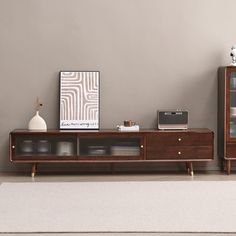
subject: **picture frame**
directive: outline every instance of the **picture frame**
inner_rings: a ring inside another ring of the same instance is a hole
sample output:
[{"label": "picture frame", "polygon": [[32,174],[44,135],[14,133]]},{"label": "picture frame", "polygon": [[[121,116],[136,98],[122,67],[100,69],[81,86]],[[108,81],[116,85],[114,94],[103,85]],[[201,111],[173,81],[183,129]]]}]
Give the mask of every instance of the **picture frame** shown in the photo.
[{"label": "picture frame", "polygon": [[59,78],[60,76],[60,120],[59,125],[60,129],[79,129],[90,130],[99,129],[100,123],[100,71],[60,71]]}]

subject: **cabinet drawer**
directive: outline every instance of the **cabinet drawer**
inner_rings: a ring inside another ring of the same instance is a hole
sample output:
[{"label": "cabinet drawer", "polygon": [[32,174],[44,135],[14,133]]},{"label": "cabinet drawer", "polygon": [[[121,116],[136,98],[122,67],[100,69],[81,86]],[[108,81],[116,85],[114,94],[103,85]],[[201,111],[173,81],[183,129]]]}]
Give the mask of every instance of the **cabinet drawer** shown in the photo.
[{"label": "cabinet drawer", "polygon": [[160,147],[150,148],[146,151],[148,151],[147,159],[150,160],[164,160],[168,159],[172,160],[177,159],[175,160],[188,159],[211,159],[213,158],[213,154],[212,147],[210,146],[158,146]]},{"label": "cabinet drawer", "polygon": [[147,136],[147,142],[148,146],[161,146],[159,145],[166,146],[205,146],[212,145],[212,139],[213,141],[212,133],[198,133],[178,132],[162,132],[155,134],[151,134]]}]

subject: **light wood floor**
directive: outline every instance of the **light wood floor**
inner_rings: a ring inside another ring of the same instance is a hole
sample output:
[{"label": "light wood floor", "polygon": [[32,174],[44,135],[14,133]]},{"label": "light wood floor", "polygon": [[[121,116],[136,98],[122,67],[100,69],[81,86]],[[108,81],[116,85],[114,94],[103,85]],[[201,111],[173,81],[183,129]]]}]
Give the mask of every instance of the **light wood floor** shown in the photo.
[{"label": "light wood floor", "polygon": [[[236,173],[233,173],[229,176],[224,173],[220,172],[196,172],[193,177],[189,176],[183,172],[179,172],[161,173],[160,172],[153,174],[145,174],[141,173],[137,174],[103,174],[80,174],[46,173],[38,173],[33,179],[30,175],[30,173],[0,173],[0,184],[4,182],[67,182],[106,181],[236,181]],[[21,235],[34,236],[57,236],[55,235],[64,236],[128,236],[189,236],[227,236],[236,235],[236,233],[218,233],[220,234],[212,233],[137,233],[139,232],[131,233],[68,233],[43,233],[33,234],[29,233],[25,234],[23,233],[7,234],[0,231],[0,236],[17,236]]]},{"label": "light wood floor", "polygon": [[41,236],[39,235],[44,236],[235,236],[236,234],[234,233],[190,233],[146,233],[143,232],[139,233],[63,233],[57,232],[59,233],[16,233],[10,234],[4,233],[0,233],[1,236]]},{"label": "light wood floor", "polygon": [[10,172],[2,173],[0,171],[0,183],[3,182],[76,182],[85,181],[83,182],[90,181],[123,181],[228,181],[226,180],[232,181],[236,181],[236,172],[234,172],[230,175],[226,175],[225,173],[218,171],[211,171],[209,172],[195,172],[194,176],[190,176],[185,172],[172,172],[166,173],[168,172],[144,173],[131,173],[99,174],[90,174],[72,173],[74,174],[68,173],[37,173],[34,178],[31,177],[30,172],[24,173],[8,173]]},{"label": "light wood floor", "polygon": [[234,233],[225,233],[227,234],[217,233],[47,233],[29,234],[30,233],[24,234],[2,234],[0,233],[1,236],[3,235],[6,236],[20,236],[24,235],[29,236],[70,236],[235,236],[236,234]]}]

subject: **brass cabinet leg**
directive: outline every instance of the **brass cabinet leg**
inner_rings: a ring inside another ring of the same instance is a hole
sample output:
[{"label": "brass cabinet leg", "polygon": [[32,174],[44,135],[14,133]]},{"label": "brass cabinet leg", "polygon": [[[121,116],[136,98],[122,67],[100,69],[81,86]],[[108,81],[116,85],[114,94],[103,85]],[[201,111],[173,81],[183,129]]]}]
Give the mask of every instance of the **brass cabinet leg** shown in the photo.
[{"label": "brass cabinet leg", "polygon": [[37,164],[35,163],[33,163],[32,167],[31,176],[34,177],[36,173],[37,168]]},{"label": "brass cabinet leg", "polygon": [[188,174],[192,176],[194,175],[193,168],[193,163],[191,162],[186,162],[186,166]]},{"label": "brass cabinet leg", "polygon": [[231,161],[229,160],[225,161],[227,162],[226,171],[227,169],[227,174],[230,175],[231,169]]},{"label": "brass cabinet leg", "polygon": [[193,168],[193,164],[194,163],[190,162],[190,175],[193,176],[194,175]]}]

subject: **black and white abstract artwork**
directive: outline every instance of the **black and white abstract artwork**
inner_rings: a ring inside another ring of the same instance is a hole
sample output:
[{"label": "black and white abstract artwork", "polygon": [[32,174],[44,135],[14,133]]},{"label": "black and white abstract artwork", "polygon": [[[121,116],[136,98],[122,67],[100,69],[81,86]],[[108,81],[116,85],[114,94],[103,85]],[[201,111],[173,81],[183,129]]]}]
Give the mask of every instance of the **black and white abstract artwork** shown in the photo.
[{"label": "black and white abstract artwork", "polygon": [[100,75],[98,71],[61,71],[60,74],[60,129],[99,129],[99,80]]}]

